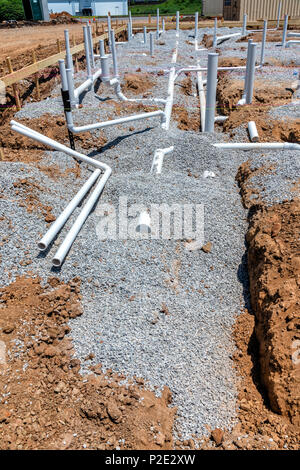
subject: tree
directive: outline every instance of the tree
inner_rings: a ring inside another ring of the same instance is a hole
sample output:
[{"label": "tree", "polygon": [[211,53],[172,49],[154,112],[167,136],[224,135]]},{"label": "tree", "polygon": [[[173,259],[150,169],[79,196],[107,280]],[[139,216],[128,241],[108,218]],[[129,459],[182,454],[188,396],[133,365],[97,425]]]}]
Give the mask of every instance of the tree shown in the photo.
[{"label": "tree", "polygon": [[0,21],[9,20],[23,20],[24,18],[24,11],[22,3],[22,0],[0,0]]}]

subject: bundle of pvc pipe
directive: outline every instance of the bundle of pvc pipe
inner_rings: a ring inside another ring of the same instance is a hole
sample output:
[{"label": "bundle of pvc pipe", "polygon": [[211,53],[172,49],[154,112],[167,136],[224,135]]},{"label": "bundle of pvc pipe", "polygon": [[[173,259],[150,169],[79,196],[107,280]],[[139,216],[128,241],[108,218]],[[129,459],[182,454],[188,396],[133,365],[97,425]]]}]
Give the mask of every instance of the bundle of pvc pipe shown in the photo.
[{"label": "bundle of pvc pipe", "polygon": [[206,101],[205,124],[205,132],[210,132],[210,133],[214,132],[215,115],[216,99],[217,78],[218,62],[218,58],[219,54],[215,53],[208,53],[208,73],[207,78]]},{"label": "bundle of pvc pipe", "polygon": [[225,150],[229,149],[236,150],[296,150],[300,151],[300,144],[292,143],[218,143],[213,145],[214,147]]},{"label": "bundle of pvc pipe", "polygon": [[250,121],[248,124],[248,129],[251,142],[257,142],[259,141],[259,137],[256,125],[254,121]]},{"label": "bundle of pvc pipe", "polygon": [[[66,222],[76,207],[91,187],[97,175],[99,180],[92,194],[80,213],[72,227],[65,238],[59,249],[52,260],[53,264],[57,267],[61,266],[76,237],[101,194],[107,181],[111,174],[111,168],[106,164],[93,159],[61,144],[15,121],[11,121],[11,126],[13,130],[25,136],[33,139],[58,151],[61,151],[79,160],[87,163],[98,170],[96,175],[95,171],[85,184],[68,205],[39,243],[38,247],[42,250],[47,248],[56,235]],[[104,171],[103,175],[97,173]]]},{"label": "bundle of pvc pipe", "polygon": [[157,149],[155,152],[151,168],[150,172],[154,172],[157,174],[161,174],[163,161],[165,155],[170,153],[174,150],[174,146],[170,146],[172,147],[161,149]]}]

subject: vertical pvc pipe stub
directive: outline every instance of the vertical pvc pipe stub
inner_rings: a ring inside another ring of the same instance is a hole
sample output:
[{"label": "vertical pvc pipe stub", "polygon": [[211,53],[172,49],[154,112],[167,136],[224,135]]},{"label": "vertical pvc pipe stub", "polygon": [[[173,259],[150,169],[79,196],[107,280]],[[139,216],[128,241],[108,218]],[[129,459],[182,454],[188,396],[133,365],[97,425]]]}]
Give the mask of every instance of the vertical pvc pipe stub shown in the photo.
[{"label": "vertical pvc pipe stub", "polygon": [[217,79],[218,65],[218,61],[219,53],[209,53],[208,56],[207,82],[206,99],[205,125],[205,132],[213,133],[214,131],[215,116],[216,98]]}]

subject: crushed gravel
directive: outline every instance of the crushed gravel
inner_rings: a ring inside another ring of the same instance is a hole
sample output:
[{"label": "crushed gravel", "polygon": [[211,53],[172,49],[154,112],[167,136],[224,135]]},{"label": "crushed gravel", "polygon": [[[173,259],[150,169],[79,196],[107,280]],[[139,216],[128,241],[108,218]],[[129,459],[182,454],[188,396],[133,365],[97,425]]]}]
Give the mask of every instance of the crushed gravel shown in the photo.
[{"label": "crushed gravel", "polygon": [[[46,282],[50,274],[66,281],[78,275],[82,281],[81,291],[84,315],[71,321],[72,334],[77,358],[84,359],[90,352],[96,356],[92,361],[82,361],[82,372],[89,372],[89,365],[101,363],[104,370],[111,369],[130,378],[143,377],[149,387],[158,392],[167,385],[173,394],[173,405],[179,407],[175,434],[185,439],[208,434],[207,427],[231,428],[235,422],[238,378],[232,366],[233,343],[231,333],[235,318],[249,301],[244,237],[247,227],[247,211],[243,209],[235,177],[239,165],[250,157],[254,166],[262,163],[261,153],[225,152],[211,147],[213,142],[227,140],[219,130],[214,136],[191,131],[180,131],[173,119],[169,133],[162,132],[157,118],[105,129],[107,142],[99,152],[93,149],[86,153],[111,165],[113,172],[99,203],[83,227],[61,269],[51,268],[51,259],[74,220],[74,214],[55,242],[46,253],[38,254],[36,242],[47,228],[46,222],[35,212],[30,213],[20,205],[23,195],[17,195],[12,182],[25,177],[40,184],[39,199],[44,204],[50,205],[57,216],[91,172],[85,164],[81,164],[81,176],[77,179],[72,173],[66,178],[51,179],[31,164],[1,162],[1,214],[4,218],[0,231],[1,238],[9,237],[3,242],[0,277],[5,285],[16,276],[32,271]],[[128,207],[138,203],[147,208],[152,204],[204,204],[204,242],[212,242],[212,250],[208,254],[199,249],[192,251],[186,249],[186,237],[176,240],[151,239],[131,240],[100,240],[97,235],[100,219],[101,204],[111,204],[117,209],[120,197],[127,197]],[[129,44],[118,46],[121,76],[126,71],[134,71],[139,67],[157,76],[157,71],[169,69],[176,38],[173,30],[163,36],[164,45],[156,45],[155,59],[137,53],[146,53],[146,47],[141,43],[142,35],[137,35]],[[277,152],[266,157],[277,165],[276,172],[254,183],[265,186],[265,198],[271,202],[288,197],[288,186],[299,174],[299,166],[293,152]],[[83,101],[83,108],[74,112],[74,122],[82,124],[115,116],[115,107],[108,98],[114,98],[112,91],[101,84],[97,94],[87,93]],[[57,97],[25,106],[17,117],[35,118],[45,113],[61,114],[59,101]],[[196,56],[205,64],[207,52],[198,52],[189,44],[191,31],[183,31],[181,35],[178,65],[194,65]],[[164,158],[163,170],[160,176],[149,174],[155,149],[174,146],[174,151]],[[45,152],[44,161],[59,165],[62,169],[75,167],[73,160],[59,152]],[[165,97],[169,76],[161,74],[148,96]],[[176,85],[174,102],[198,109],[196,96],[184,97]],[[212,171],[216,177],[203,178],[204,171]],[[30,260],[29,265],[20,265],[21,259]],[[219,33],[225,35],[227,28],[221,28]],[[231,41],[221,46],[227,48]]]}]

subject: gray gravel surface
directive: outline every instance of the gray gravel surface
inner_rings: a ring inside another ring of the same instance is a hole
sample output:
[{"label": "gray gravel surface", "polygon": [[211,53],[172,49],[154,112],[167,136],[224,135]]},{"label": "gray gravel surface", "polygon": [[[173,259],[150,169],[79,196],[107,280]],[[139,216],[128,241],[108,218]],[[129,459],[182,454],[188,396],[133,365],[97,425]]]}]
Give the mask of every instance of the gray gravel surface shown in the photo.
[{"label": "gray gravel surface", "polygon": [[[65,282],[78,275],[82,280],[84,315],[70,322],[77,357],[82,359],[92,352],[96,357],[91,361],[83,362],[83,372],[88,372],[89,366],[100,362],[105,370],[110,368],[131,378],[135,376],[146,379],[148,386],[158,392],[167,384],[173,394],[173,405],[178,407],[175,435],[181,434],[183,439],[208,433],[206,426],[229,428],[236,422],[237,377],[232,366],[233,343],[231,333],[236,316],[249,301],[248,296],[244,237],[247,227],[247,213],[242,207],[235,177],[239,165],[250,156],[255,166],[264,161],[259,152],[226,152],[215,149],[210,144],[229,139],[219,131],[213,136],[179,130],[174,119],[167,134],[160,129],[159,120],[153,118],[146,121],[108,128],[104,132],[107,142],[101,150],[91,149],[86,153],[111,165],[113,172],[99,203],[83,227],[61,269],[50,268],[52,258],[79,211],[78,208],[47,253],[38,254],[36,242],[48,227],[38,213],[29,213],[21,206],[22,194],[16,195],[12,182],[25,177],[40,184],[39,200],[52,207],[57,216],[91,172],[83,163],[80,179],[71,174],[63,179],[51,180],[31,164],[1,162],[1,214],[4,218],[0,233],[2,238],[8,236],[2,245],[0,277],[3,284],[9,283],[8,273],[12,273],[11,281],[17,275],[32,271],[46,282],[47,277],[54,274]],[[151,239],[101,240],[97,236],[100,219],[101,204],[112,204],[117,210],[120,197],[127,197],[129,206],[138,203],[149,209],[150,203],[204,204],[204,241],[212,243],[211,253],[205,253],[201,250],[188,251],[185,246],[187,236],[176,240]],[[154,59],[141,55],[145,49],[139,34],[127,45],[119,46],[120,74],[140,68],[151,72],[157,81],[149,96],[166,97],[168,74],[157,76],[157,71],[169,69],[176,33],[168,32],[164,36],[165,45],[158,45]],[[266,156],[280,169],[265,180],[254,182],[265,186],[266,199],[270,202],[289,197],[287,187],[300,171],[293,152],[278,152]],[[74,112],[74,121],[81,124],[112,118],[115,114],[112,91],[102,84],[96,94],[87,93],[82,102],[83,108]],[[189,42],[191,32],[180,32],[181,40],[178,61],[180,65],[195,65],[196,56],[205,64],[207,52],[196,52]],[[55,114],[62,111],[56,98],[25,106],[18,116],[33,118],[48,112]],[[155,149],[174,146],[174,152],[165,156],[162,176],[149,174]],[[43,161],[58,164],[62,169],[75,166],[73,160],[59,152],[46,152]],[[186,97],[181,93],[180,82],[175,88],[175,104],[184,104],[191,109],[198,109],[195,84],[191,96]],[[202,178],[205,170],[214,172],[215,178]],[[30,265],[19,265],[23,259],[32,261]],[[227,33],[224,27],[219,33]]]}]

